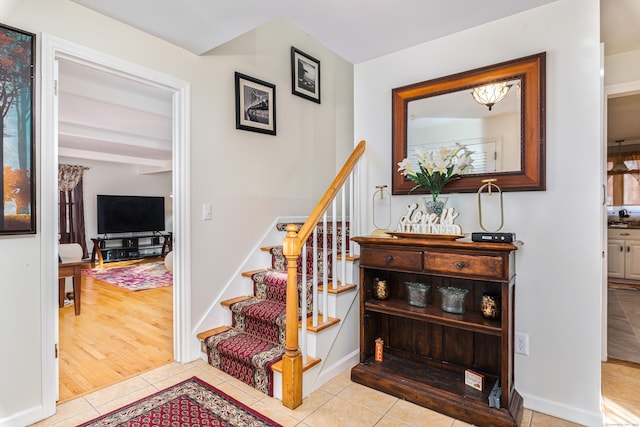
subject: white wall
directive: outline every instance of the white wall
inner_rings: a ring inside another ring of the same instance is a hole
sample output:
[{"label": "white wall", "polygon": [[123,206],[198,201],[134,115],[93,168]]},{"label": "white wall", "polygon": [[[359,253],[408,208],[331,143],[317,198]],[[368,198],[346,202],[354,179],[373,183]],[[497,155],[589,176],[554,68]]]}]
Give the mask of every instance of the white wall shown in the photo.
[{"label": "white wall", "polygon": [[[307,215],[326,188],[353,145],[353,67],[284,20],[277,20],[202,56],[195,56],[173,45],[114,21],[67,0],[0,0],[0,22],[38,34],[44,32],[191,83],[191,225],[192,234],[187,240],[191,246],[191,324],[195,325],[272,221],[279,216]],[[41,287],[51,283],[40,283],[40,241],[42,233],[57,234],[57,230],[43,230],[39,222],[38,235],[0,237],[0,263],[3,297],[10,301],[0,313],[0,385],[0,426],[21,426],[37,420],[42,411],[41,311]],[[276,84],[278,136],[269,136],[235,129],[234,70]],[[320,60],[322,69],[322,105],[290,94],[290,50],[291,44]],[[213,203],[213,221],[202,222],[200,216],[202,203]],[[36,140],[36,161],[39,167],[39,148],[50,141]],[[40,181],[37,204],[42,199]],[[38,87],[41,75],[37,69]]]},{"label": "white wall", "polygon": [[[600,332],[602,258],[601,225],[601,141],[599,55],[599,2],[595,0],[559,0],[551,4],[357,65],[354,75],[355,136],[368,140],[367,159],[367,174],[362,187],[364,206],[369,209],[365,223],[373,230],[369,201],[378,184],[391,184],[391,175],[398,168],[390,162],[391,122],[390,94],[393,88],[541,52],[547,51],[546,88],[546,139],[547,191],[504,193],[505,219],[504,231],[515,232],[525,245],[517,252],[517,271],[515,329],[530,335],[530,356],[515,355],[515,382],[526,407],[586,425],[601,425],[600,405]],[[448,205],[462,212],[459,221],[465,232],[480,231],[477,218],[477,196],[473,194],[451,194]],[[392,203],[394,225],[415,196],[394,196]],[[575,167],[575,156],[579,156],[579,169]]]},{"label": "white wall", "polygon": [[640,50],[636,50],[615,55],[612,55],[605,57],[605,71],[604,76],[605,86],[620,84],[636,81],[640,81]]}]

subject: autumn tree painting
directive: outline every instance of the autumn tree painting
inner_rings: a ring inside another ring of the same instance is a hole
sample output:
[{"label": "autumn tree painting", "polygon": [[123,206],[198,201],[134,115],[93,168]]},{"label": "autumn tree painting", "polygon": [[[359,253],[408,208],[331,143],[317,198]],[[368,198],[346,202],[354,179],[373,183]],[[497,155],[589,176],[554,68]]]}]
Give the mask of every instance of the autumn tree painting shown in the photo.
[{"label": "autumn tree painting", "polygon": [[0,128],[2,136],[2,150],[0,150],[0,164],[2,164],[2,173],[0,177],[0,189],[3,201],[0,205],[0,234],[35,233],[34,191],[33,126],[32,120],[33,96],[33,57],[34,35],[15,29],[0,25]]}]

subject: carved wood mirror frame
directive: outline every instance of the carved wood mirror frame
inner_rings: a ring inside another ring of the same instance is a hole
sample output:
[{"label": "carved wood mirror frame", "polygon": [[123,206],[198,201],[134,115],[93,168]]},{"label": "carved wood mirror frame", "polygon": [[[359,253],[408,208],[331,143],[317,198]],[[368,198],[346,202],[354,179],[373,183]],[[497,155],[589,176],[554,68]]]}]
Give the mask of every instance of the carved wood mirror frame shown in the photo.
[{"label": "carved wood mirror frame", "polygon": [[[447,184],[442,193],[476,192],[484,179],[497,178],[496,184],[504,191],[540,191],[546,189],[545,171],[545,89],[546,53],[537,54],[460,73],[392,89],[392,194],[397,195],[407,194],[416,184],[399,173],[397,164],[413,153],[407,153],[407,145],[408,103],[419,99],[447,94],[502,81],[521,79],[521,135],[520,140],[521,170],[517,171],[467,174]],[[424,188],[411,193],[420,194],[429,193]],[[470,102],[475,102],[470,95]]]}]

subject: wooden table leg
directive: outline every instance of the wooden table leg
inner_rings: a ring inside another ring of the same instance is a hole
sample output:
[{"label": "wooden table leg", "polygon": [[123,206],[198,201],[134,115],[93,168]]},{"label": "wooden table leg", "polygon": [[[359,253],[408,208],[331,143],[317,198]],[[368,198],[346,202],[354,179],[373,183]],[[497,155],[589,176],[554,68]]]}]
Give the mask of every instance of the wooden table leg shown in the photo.
[{"label": "wooden table leg", "polygon": [[81,310],[81,300],[82,278],[82,269],[85,263],[81,262],[74,262],[72,263],[59,264],[58,269],[59,281],[60,303],[62,308],[64,301],[64,278],[71,276],[73,277],[74,304],[75,315],[79,315]]},{"label": "wooden table leg", "polygon": [[82,269],[80,265],[75,265],[73,268],[73,278],[74,300],[74,305],[75,315],[79,315],[81,310],[81,298],[82,278],[81,269]]},{"label": "wooden table leg", "polygon": [[65,295],[65,278],[63,277],[58,278],[59,284],[59,307],[62,308],[64,307]]}]

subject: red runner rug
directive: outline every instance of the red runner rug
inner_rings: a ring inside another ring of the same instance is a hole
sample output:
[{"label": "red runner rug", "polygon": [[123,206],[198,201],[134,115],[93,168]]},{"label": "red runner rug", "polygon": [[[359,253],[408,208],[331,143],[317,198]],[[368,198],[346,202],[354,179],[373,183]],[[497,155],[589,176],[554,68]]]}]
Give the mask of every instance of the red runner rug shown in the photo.
[{"label": "red runner rug", "polygon": [[82,274],[95,278],[128,290],[134,291],[158,288],[172,285],[173,281],[172,273],[166,269],[164,262],[150,262],[128,266],[87,269],[82,269]]},{"label": "red runner rug", "polygon": [[282,427],[282,425],[257,412],[196,377],[192,378],[90,421],[80,425],[79,427],[158,427],[162,426],[189,427],[203,426],[214,427]]},{"label": "red runner rug", "polygon": [[232,328],[228,330],[209,337],[204,341],[207,348],[208,360],[210,365],[227,373],[237,379],[268,395],[273,397],[273,374],[272,365],[280,360],[284,353],[284,347],[256,336]]}]

